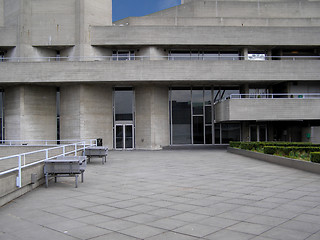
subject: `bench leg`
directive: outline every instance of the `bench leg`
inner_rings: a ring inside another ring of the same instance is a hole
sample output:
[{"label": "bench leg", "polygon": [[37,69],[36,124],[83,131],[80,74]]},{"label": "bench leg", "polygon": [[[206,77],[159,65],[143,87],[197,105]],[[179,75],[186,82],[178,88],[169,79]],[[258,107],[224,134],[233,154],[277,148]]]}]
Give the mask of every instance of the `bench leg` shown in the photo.
[{"label": "bench leg", "polygon": [[55,183],[57,183],[57,176],[55,176]]},{"label": "bench leg", "polygon": [[76,174],[75,177],[75,188],[79,187],[78,186],[78,174]]},{"label": "bench leg", "polygon": [[81,175],[81,181],[83,184],[84,180],[84,172],[82,170]]},{"label": "bench leg", "polygon": [[45,174],[46,189],[47,187],[48,189],[48,174]]}]

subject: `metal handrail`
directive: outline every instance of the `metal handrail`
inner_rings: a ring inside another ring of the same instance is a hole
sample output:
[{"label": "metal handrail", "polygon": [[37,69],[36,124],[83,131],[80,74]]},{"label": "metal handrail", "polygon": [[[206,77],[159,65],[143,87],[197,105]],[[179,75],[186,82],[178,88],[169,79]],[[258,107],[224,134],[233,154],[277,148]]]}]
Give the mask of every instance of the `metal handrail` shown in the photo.
[{"label": "metal handrail", "polygon": [[[32,146],[56,146],[58,143],[58,145],[74,143],[82,140],[75,139],[71,139],[55,140],[10,140],[4,139],[6,140],[0,140],[0,147],[3,146],[20,146],[18,145],[25,146],[25,145]],[[90,139],[88,140],[83,140],[87,142],[89,141],[96,141],[96,139]],[[91,142],[89,143],[92,144]]]},{"label": "metal handrail", "polygon": [[[18,171],[18,175],[16,181],[16,186],[20,188],[22,187],[22,169],[41,163],[42,163],[46,160],[49,160],[57,157],[62,156],[73,154],[76,156],[79,151],[84,150],[88,147],[95,146],[97,145],[97,140],[95,139],[89,139],[91,140],[85,140],[76,142],[71,144],[67,144],[55,147],[39,150],[29,152],[25,153],[17,154],[5,157],[0,158],[0,161],[18,158],[18,166],[4,171],[0,172],[0,176],[17,171]],[[26,156],[33,155],[31,154],[36,154],[39,153],[45,153],[45,159],[42,159],[26,164]],[[49,152],[57,149],[61,149],[62,153],[49,157]],[[66,148],[68,148],[69,147],[73,147],[73,150],[66,152]],[[89,145],[85,142],[89,141]],[[49,141],[51,140],[46,140]]]},{"label": "metal handrail", "polygon": [[149,60],[153,59],[158,60],[196,60],[200,61],[209,60],[215,61],[218,60],[222,61],[223,60],[238,60],[257,61],[280,60],[288,60],[309,59],[320,60],[320,56],[264,56],[264,59],[259,58],[255,58],[251,59],[247,56],[234,56],[220,55],[214,56],[216,55],[208,56],[203,55],[193,56],[189,55],[183,56],[168,55],[166,56],[79,56],[57,57],[2,57],[0,62],[48,62],[71,61],[124,61]]},{"label": "metal handrail", "polygon": [[229,99],[257,99],[255,98],[261,99],[259,98],[266,99],[275,99],[284,98],[291,99],[289,98],[302,99],[320,99],[320,93],[284,93],[278,94],[280,93],[273,94],[267,93],[269,94],[262,94],[257,93],[253,94],[232,94],[224,100]]}]

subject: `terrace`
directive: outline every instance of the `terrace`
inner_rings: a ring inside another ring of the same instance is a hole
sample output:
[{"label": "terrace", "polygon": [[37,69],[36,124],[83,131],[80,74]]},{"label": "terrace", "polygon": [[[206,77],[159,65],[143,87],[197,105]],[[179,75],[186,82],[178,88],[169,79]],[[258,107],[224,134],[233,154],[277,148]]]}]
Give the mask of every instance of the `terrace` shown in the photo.
[{"label": "terrace", "polygon": [[273,240],[294,239],[320,239],[320,196],[319,175],[251,159],[229,153],[224,150],[210,149],[196,150],[149,151],[110,151],[106,165],[102,165],[100,161],[94,161],[87,166],[85,182],[74,188],[74,181],[68,178],[60,179],[58,183],[50,182],[47,189],[42,186],[0,208],[0,239],[63,239],[67,240],[86,239],[145,239],[149,240],[164,239],[206,239],[269,239]]}]

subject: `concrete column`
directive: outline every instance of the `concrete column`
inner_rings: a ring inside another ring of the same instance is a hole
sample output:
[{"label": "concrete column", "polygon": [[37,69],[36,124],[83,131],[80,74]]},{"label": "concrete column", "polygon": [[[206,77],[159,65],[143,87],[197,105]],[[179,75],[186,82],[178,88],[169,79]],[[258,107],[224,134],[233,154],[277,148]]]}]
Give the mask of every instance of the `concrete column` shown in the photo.
[{"label": "concrete column", "polygon": [[113,114],[112,109],[112,88],[111,86],[87,84],[78,84],[76,85],[65,85],[60,88],[61,94],[61,110],[60,125],[61,139],[90,139],[103,138],[103,145],[107,146],[111,149],[112,145]]},{"label": "concrete column", "polygon": [[[78,42],[77,51],[78,56],[94,56],[95,51],[91,45],[90,30],[91,32],[90,26],[112,26],[112,0],[80,0],[76,2],[77,4],[76,8],[77,10],[77,17],[79,20],[76,25],[76,29],[78,29],[77,35],[79,36]],[[89,59],[82,59],[87,61],[91,59]],[[92,59],[93,62],[95,59]]]},{"label": "concrete column", "polygon": [[248,60],[249,59],[248,56],[248,48],[244,48],[243,50],[242,48],[242,52],[243,60]]},{"label": "concrete column", "polygon": [[57,137],[57,130],[56,91],[56,87],[38,86],[26,86],[28,85],[10,87],[5,89],[5,107],[4,111],[5,119],[6,139],[11,140],[41,140],[45,139],[50,140],[55,140]]},{"label": "concrete column", "polygon": [[[136,56],[146,57],[150,59],[151,60],[167,60],[168,53],[163,49],[156,47],[144,47],[139,49],[139,52],[136,52]],[[144,60],[143,58],[142,60]]]},{"label": "concrete column", "polygon": [[136,149],[160,149],[164,146],[168,146],[170,133],[169,128],[169,118],[168,95],[168,87],[158,86],[139,86],[135,88],[136,104]]}]

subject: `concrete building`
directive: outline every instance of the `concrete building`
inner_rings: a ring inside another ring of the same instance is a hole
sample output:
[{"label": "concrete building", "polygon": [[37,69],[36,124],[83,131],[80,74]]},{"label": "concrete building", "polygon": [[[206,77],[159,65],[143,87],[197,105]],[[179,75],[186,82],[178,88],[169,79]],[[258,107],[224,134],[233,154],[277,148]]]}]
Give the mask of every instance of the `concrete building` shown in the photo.
[{"label": "concrete building", "polygon": [[103,144],[115,149],[159,149],[165,146],[185,144],[218,144],[227,143],[231,140],[254,141],[276,140],[291,141],[319,141],[320,107],[320,0],[185,0],[182,5],[142,17],[131,17],[112,23],[112,0],[0,0],[0,36],[1,138],[13,140],[103,138]]}]

